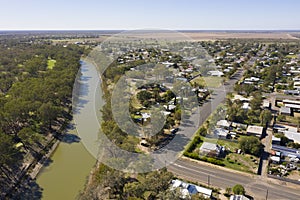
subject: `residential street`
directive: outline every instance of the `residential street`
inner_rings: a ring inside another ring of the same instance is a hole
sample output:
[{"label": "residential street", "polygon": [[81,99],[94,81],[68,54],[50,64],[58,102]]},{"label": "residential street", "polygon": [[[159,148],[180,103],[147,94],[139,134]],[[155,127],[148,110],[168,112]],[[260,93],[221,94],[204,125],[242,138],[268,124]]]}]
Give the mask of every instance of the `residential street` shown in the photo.
[{"label": "residential street", "polygon": [[[209,164],[202,162],[195,161],[185,158],[181,158],[176,161],[167,167],[169,171],[173,172],[174,174],[187,180],[200,182],[200,183],[225,189],[227,187],[232,187],[236,184],[242,184],[246,189],[247,194],[251,195],[256,199],[280,199],[293,199],[297,200],[300,199],[300,191],[299,193],[300,186],[273,179],[267,178],[267,173],[266,169],[267,165],[267,159],[264,159],[262,167],[261,176],[248,174]],[[240,69],[230,80],[225,83],[225,85],[219,88],[215,89],[211,99],[200,108],[200,117],[199,124],[200,126],[217,107],[221,103],[225,100],[226,93],[232,91],[235,83],[243,77],[244,70]],[[268,129],[267,136],[263,140],[266,153],[270,150],[271,139],[272,135]],[[252,58],[248,61],[248,65],[252,65],[257,58]],[[259,52],[259,56],[263,54],[265,47]],[[268,191],[268,197],[267,194],[267,189]]]},{"label": "residential street", "polygon": [[196,162],[181,158],[168,167],[168,170],[172,172],[176,175],[185,179],[192,181],[196,181],[207,185],[209,178],[210,185],[221,188],[232,187],[236,184],[241,184],[246,188],[246,193],[252,196],[256,199],[266,199],[266,194],[268,189],[268,199],[279,199],[300,200],[300,191],[299,193],[300,186],[291,184],[287,187],[288,183],[255,175],[244,174],[205,163],[200,162]]}]

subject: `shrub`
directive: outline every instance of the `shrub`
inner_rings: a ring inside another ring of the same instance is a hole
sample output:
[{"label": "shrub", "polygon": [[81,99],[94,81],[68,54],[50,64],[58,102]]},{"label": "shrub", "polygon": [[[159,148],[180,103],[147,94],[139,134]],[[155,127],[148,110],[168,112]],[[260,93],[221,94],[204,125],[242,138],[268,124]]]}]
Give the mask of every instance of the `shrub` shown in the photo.
[{"label": "shrub", "polygon": [[193,140],[188,146],[186,150],[186,152],[191,153],[194,151],[198,144],[202,142],[201,137],[199,136],[195,136]]},{"label": "shrub", "polygon": [[232,189],[233,193],[239,195],[244,195],[245,193],[245,189],[242,185],[239,184],[235,185]]}]

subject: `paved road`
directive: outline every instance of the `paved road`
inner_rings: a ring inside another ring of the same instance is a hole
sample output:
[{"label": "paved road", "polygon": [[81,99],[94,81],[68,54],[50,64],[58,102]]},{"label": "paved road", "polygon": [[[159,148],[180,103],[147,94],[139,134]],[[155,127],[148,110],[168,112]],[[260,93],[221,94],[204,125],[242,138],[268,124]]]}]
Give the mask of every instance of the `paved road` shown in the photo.
[{"label": "paved road", "polygon": [[[232,187],[236,184],[242,184],[246,189],[247,193],[251,195],[256,199],[266,199],[267,189],[268,191],[268,199],[279,199],[300,200],[300,186],[292,186],[297,188],[295,189],[286,186],[287,182],[282,182],[264,177],[255,175],[246,175],[242,173],[236,172],[226,169],[215,166],[209,165],[205,163],[197,162],[197,163],[189,160],[183,159],[179,159],[172,164],[168,166],[168,170],[179,176],[188,180],[200,182],[208,185],[208,178],[209,180],[209,184],[220,188]],[[226,92],[232,91],[235,83],[242,78],[244,72],[241,68],[224,86],[216,89],[214,89],[214,93],[211,100],[203,105],[200,109],[200,114],[199,125],[201,125],[207,118],[217,107],[221,103],[225,100]],[[251,65],[254,60],[257,60],[254,58],[247,64]],[[265,48],[260,51],[260,56],[265,50]]]},{"label": "paved road", "polygon": [[234,172],[230,170],[220,168],[220,167],[209,165],[205,163],[191,161],[186,159],[180,159],[175,162],[172,165],[168,166],[168,170],[179,176],[188,180],[195,181],[205,184],[208,184],[208,177],[209,175],[210,185],[215,186],[221,188],[232,187],[236,184],[242,184],[246,188],[246,192],[252,196],[256,199],[266,199],[266,194],[268,189],[268,199],[277,199],[300,200],[300,186],[293,185],[295,189],[285,186],[286,183],[271,179],[265,178],[261,178],[260,176],[252,175],[246,175],[238,172]]}]

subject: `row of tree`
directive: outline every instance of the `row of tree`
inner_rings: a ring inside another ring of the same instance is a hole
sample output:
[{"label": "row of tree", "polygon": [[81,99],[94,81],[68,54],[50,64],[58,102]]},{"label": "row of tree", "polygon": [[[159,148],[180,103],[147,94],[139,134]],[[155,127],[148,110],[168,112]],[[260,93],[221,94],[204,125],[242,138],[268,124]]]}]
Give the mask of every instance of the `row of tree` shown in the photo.
[{"label": "row of tree", "polygon": [[[71,118],[72,102],[71,103],[73,85],[80,65],[80,59],[83,52],[82,48],[75,45],[71,45],[67,47],[44,44],[24,43],[20,41],[1,40],[0,45],[0,139],[0,190],[16,182],[15,177],[23,163],[23,157],[25,153],[37,158],[41,157],[41,153],[47,143],[46,139],[49,134],[56,134],[60,132],[60,128]],[[48,60],[55,60],[56,62],[53,69],[48,69]]]}]

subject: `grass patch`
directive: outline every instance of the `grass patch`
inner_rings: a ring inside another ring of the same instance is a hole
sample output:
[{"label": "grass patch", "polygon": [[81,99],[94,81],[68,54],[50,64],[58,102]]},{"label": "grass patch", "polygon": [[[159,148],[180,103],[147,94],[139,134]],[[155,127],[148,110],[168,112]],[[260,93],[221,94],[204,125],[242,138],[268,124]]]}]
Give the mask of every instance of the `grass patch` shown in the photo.
[{"label": "grass patch", "polygon": [[49,59],[47,62],[47,69],[53,70],[52,69],[54,68],[56,61],[57,60]]},{"label": "grass patch", "polygon": [[298,119],[296,117],[290,116],[286,116],[285,120],[284,121],[294,124],[298,124]]},{"label": "grass patch", "polygon": [[202,86],[211,88],[215,88],[219,87],[222,83],[223,79],[222,77],[210,77],[212,76],[206,77],[202,77],[200,76],[196,78],[191,81],[193,83],[197,83],[198,85],[202,85]]},{"label": "grass patch", "polygon": [[299,57],[296,55],[287,55],[286,58],[295,59]]},{"label": "grass patch", "polygon": [[131,99],[131,103],[130,101],[132,107],[136,109],[141,109],[143,106],[142,105],[137,98],[136,95],[133,95]]},{"label": "grass patch", "polygon": [[[259,158],[256,157],[251,155],[245,154],[236,154],[234,150],[239,149],[239,142],[235,141],[222,140],[214,138],[208,138],[200,136],[195,136],[195,137],[192,141],[187,147],[184,153],[184,156],[197,160],[198,160],[221,166],[235,170],[254,174],[257,172],[258,166]],[[201,146],[203,142],[207,142],[216,143],[222,146],[225,146],[228,151],[228,153],[225,158],[217,159],[219,158],[213,158],[202,156],[199,155],[199,151],[198,150]],[[248,137],[246,136],[239,136],[242,137]]]},{"label": "grass patch", "polygon": [[258,168],[258,158],[255,157],[247,154],[239,154],[231,153],[227,155],[223,162],[225,165],[225,167],[239,171],[241,171],[251,173],[256,173]]},{"label": "grass patch", "polygon": [[220,86],[223,80],[223,78],[221,77],[203,77],[204,80],[207,86],[207,87],[212,88],[216,88]]}]

